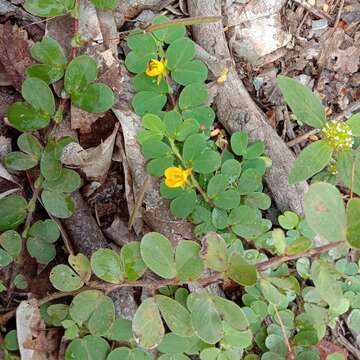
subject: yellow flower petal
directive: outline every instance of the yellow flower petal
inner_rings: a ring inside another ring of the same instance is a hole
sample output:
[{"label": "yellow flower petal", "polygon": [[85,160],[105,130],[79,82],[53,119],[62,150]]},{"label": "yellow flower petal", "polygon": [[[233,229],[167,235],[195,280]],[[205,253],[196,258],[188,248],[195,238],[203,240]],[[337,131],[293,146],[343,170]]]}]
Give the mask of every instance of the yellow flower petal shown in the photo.
[{"label": "yellow flower petal", "polygon": [[165,170],[164,174],[165,178],[165,185],[169,187],[170,188],[175,188],[184,186],[186,184],[188,176],[191,174],[191,169],[186,169],[184,170],[179,167],[170,167]]},{"label": "yellow flower petal", "polygon": [[160,61],[155,59],[151,59],[148,64],[147,68],[145,72],[147,76],[154,77],[164,74],[166,70],[164,60],[160,60]]}]

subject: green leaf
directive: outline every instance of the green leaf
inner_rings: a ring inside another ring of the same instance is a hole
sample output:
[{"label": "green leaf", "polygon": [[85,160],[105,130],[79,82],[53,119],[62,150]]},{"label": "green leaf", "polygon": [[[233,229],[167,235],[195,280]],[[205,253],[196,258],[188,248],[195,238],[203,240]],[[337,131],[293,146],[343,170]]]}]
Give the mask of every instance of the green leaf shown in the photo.
[{"label": "green leaf", "polygon": [[220,272],[227,270],[228,265],[228,261],[227,246],[225,240],[218,234],[214,232],[210,232],[202,239],[202,248],[200,254],[204,261],[205,265],[209,268],[214,270]]},{"label": "green leaf", "polygon": [[31,47],[30,51],[33,58],[40,63],[44,64],[55,65],[63,65],[63,68],[68,63],[63,50],[59,43],[54,39],[50,37],[44,36],[42,40],[36,43]]},{"label": "green leaf", "polygon": [[145,115],[147,113],[159,113],[162,109],[166,103],[166,95],[151,91],[141,91],[134,96],[132,101],[132,105],[136,113],[141,116]]},{"label": "green leaf", "polygon": [[154,298],[146,298],[141,304],[138,308],[134,316],[132,326],[133,332],[138,344],[142,347],[146,349],[150,349],[159,345],[162,340],[164,336],[165,331],[160,315],[158,308],[155,302]]},{"label": "green leaf", "polygon": [[86,322],[87,327],[92,335],[103,336],[107,334],[111,327],[115,319],[115,308],[112,299],[101,292],[96,290],[87,290],[80,293],[73,298],[69,311],[71,318],[79,324],[79,326]]},{"label": "green leaf", "polygon": [[146,167],[146,171],[151,175],[157,177],[163,176],[166,169],[172,166],[174,162],[174,158],[170,156],[171,157],[153,159],[148,163]]},{"label": "green leaf", "polygon": [[166,112],[165,111],[164,117],[162,122],[165,126],[166,132],[169,136],[175,138],[178,132],[179,127],[181,126],[183,122],[180,113],[174,110]]},{"label": "green leaf", "polygon": [[167,66],[169,70],[173,70],[180,66],[184,66],[184,64],[188,63],[192,60],[195,55],[195,46],[192,40],[188,38],[179,38],[170,44],[166,52]]},{"label": "green leaf", "polygon": [[246,169],[241,175],[239,181],[238,190],[241,194],[245,194],[253,192],[259,190],[259,188],[261,188],[262,183],[262,179],[261,175],[257,170],[250,168],[251,169]]},{"label": "green leaf", "polygon": [[[251,331],[249,330],[243,331],[239,331],[234,329],[229,326],[226,326],[224,336],[221,342],[221,343],[225,348],[227,347],[231,347],[235,348],[242,349],[249,347],[251,345],[253,337]],[[235,354],[235,349],[231,349],[231,355]],[[238,353],[237,356],[233,358],[238,360]],[[225,358],[226,360],[230,357],[226,356]]]},{"label": "green leaf", "polygon": [[38,222],[33,223],[28,232],[29,237],[30,236],[35,237],[41,240],[49,243],[53,243],[57,241],[60,236],[60,231],[58,226],[55,221],[48,219],[43,221],[42,220],[36,221]]},{"label": "green leaf", "polygon": [[232,150],[236,155],[243,156],[246,152],[248,144],[248,136],[246,132],[236,132],[232,135],[230,140],[231,144],[231,148]]},{"label": "green leaf", "polygon": [[[147,78],[156,83],[157,79],[155,78],[149,77],[145,74],[141,74],[144,73],[150,60],[152,59],[156,59],[157,55],[154,53],[141,54],[134,51],[132,51],[126,56],[125,63],[125,64],[127,68],[130,72],[136,73],[140,75],[143,75],[144,78]],[[151,89],[145,88],[147,89],[141,89],[144,90],[153,91],[158,92],[158,90]],[[140,90],[134,89],[138,92]]]},{"label": "green leaf", "polygon": [[330,144],[329,144],[323,140],[319,140],[310,144],[302,151],[297,159],[296,159],[293,167],[290,171],[288,180],[290,185],[296,184],[297,183],[308,179],[323,169],[329,163],[332,156],[333,150]]},{"label": "green leaf", "polygon": [[205,150],[206,146],[206,143],[204,137],[200,134],[194,134],[192,135],[191,135],[185,140],[183,148],[182,156],[185,161],[189,161],[194,159]]},{"label": "green leaf", "polygon": [[197,354],[202,349],[208,345],[196,336],[188,337],[181,337],[177,335],[172,333],[167,333],[158,348],[160,352],[172,355],[175,355],[183,352],[187,354]]},{"label": "green leaf", "polygon": [[121,319],[115,319],[110,329],[108,334],[106,336],[109,340],[118,341],[127,341],[131,339],[132,337],[132,322],[131,320]]},{"label": "green leaf", "polygon": [[181,195],[177,197],[171,202],[170,207],[171,213],[178,218],[184,219],[188,217],[194,209],[196,205],[197,197],[196,192],[192,189],[184,191],[183,191]]},{"label": "green leaf", "polygon": [[228,225],[228,216],[226,211],[216,208],[214,208],[212,212],[212,223],[216,229],[222,230],[225,229]]},{"label": "green leaf", "polygon": [[[137,74],[133,79],[133,84],[135,92],[146,91],[156,92],[160,93],[165,94],[169,92],[169,87],[166,81],[165,81],[162,77],[158,85],[156,77],[150,77],[145,74],[144,72]],[[146,60],[145,67],[143,71],[145,71],[147,64],[150,59],[149,59],[145,56],[144,63],[146,58]]]},{"label": "green leaf", "polygon": [[101,279],[107,282],[112,283],[119,283],[123,280],[123,276],[121,268],[121,259],[119,255],[114,251],[110,249],[99,249],[93,253],[91,257],[91,267],[95,275]]},{"label": "green leaf", "polygon": [[277,288],[268,281],[263,279],[260,279],[260,288],[264,296],[267,301],[274,305],[279,305],[281,301],[281,295]]},{"label": "green leaf", "polygon": [[167,238],[160,234],[155,232],[148,233],[142,238],[140,246],[140,251],[144,262],[149,269],[158,275],[166,279],[170,279],[175,277],[176,271],[172,246],[170,242]]},{"label": "green leaf", "polygon": [[[179,26],[175,26],[159,30],[152,31],[156,38],[166,43],[171,43],[177,39],[182,37],[184,36],[186,32],[186,28],[182,25],[177,25]],[[154,24],[159,24],[168,22],[170,20],[166,16],[160,15],[154,18],[152,22]]]},{"label": "green leaf", "polygon": [[71,217],[75,209],[75,204],[73,200],[70,196],[60,192],[56,192],[52,191],[44,190],[41,195],[41,198],[47,211],[52,215],[59,218],[66,218]]},{"label": "green leaf", "polygon": [[257,280],[257,271],[255,266],[248,263],[243,256],[238,253],[233,253],[230,258],[229,265],[228,274],[230,278],[239,284],[243,286],[251,286],[255,284]]},{"label": "green leaf", "polygon": [[235,180],[240,176],[241,170],[241,163],[238,161],[234,159],[228,159],[222,164],[221,171],[222,174],[227,176],[229,178],[230,176],[230,180],[231,182]]},{"label": "green leaf", "polygon": [[[160,135],[164,135],[167,131],[165,124],[162,119],[158,116],[153,114],[147,114],[143,116],[142,121],[143,127],[154,132]],[[176,114],[180,115],[177,112],[173,111],[165,114]]]},{"label": "green leaf", "polygon": [[213,172],[219,168],[221,164],[221,158],[220,154],[216,151],[209,149],[210,150],[205,150],[205,151],[195,158],[193,166],[193,171],[202,174],[207,174]]},{"label": "green leaf", "polygon": [[253,192],[246,194],[246,195],[244,199],[244,205],[245,205],[263,210],[270,208],[271,204],[271,199],[267,194],[260,192]]},{"label": "green leaf", "polygon": [[24,6],[25,10],[32,14],[36,16],[45,17],[53,17],[60,16],[64,14],[68,11],[74,8],[75,0],[26,0],[23,6]]},{"label": "green leaf", "polygon": [[19,273],[19,275],[18,273],[14,279],[13,283],[16,288],[24,290],[25,289],[28,287],[28,283],[24,275],[23,275]]},{"label": "green leaf", "polygon": [[120,255],[122,266],[124,272],[124,276],[130,281],[135,281],[139,278],[144,274],[146,270],[146,266],[141,257],[140,248],[140,243],[136,241],[132,241],[124,245],[121,249]]},{"label": "green leaf", "polygon": [[59,80],[63,77],[64,73],[64,69],[54,68],[54,66],[53,65],[43,64],[36,64],[29,66],[26,70],[26,76],[29,78],[38,78],[42,80],[47,84],[51,84]]},{"label": "green leaf", "polygon": [[24,198],[20,196],[16,195],[10,195],[0,199],[0,232],[11,229],[15,229],[16,227],[24,222],[27,214],[27,204]]},{"label": "green leaf", "polygon": [[114,102],[114,96],[113,92],[110,87],[105,84],[101,83],[93,83],[84,88],[80,93],[74,94],[71,97],[72,102],[78,107],[88,112],[93,113],[100,113],[105,112],[113,106]]},{"label": "green leaf", "polygon": [[205,348],[202,352],[201,350],[200,356],[200,360],[217,360],[220,353],[220,349],[213,347],[209,347],[211,348]]},{"label": "green leaf", "polygon": [[317,344],[319,340],[317,334],[318,333],[314,330],[302,330],[293,337],[293,341],[295,345],[300,346],[306,346],[315,345]]},{"label": "green leaf", "polygon": [[46,265],[55,258],[56,254],[56,249],[54,245],[50,243],[44,241],[38,238],[34,237],[31,237],[27,239],[26,246],[29,253],[31,257],[35,258],[38,263]]},{"label": "green leaf", "polygon": [[265,343],[267,348],[271,351],[279,355],[286,357],[288,353],[288,350],[284,340],[284,337],[280,335],[274,334],[270,334],[266,339]]},{"label": "green leaf", "polygon": [[25,153],[32,155],[37,159],[40,159],[41,151],[42,151],[42,147],[37,138],[33,135],[24,133],[20,135],[17,141],[17,144],[20,150],[21,150]]},{"label": "green leaf", "polygon": [[195,119],[189,118],[185,119],[179,127],[177,132],[176,139],[178,141],[183,141],[189,136],[193,134],[198,132],[199,128],[199,124],[198,123]]},{"label": "green leaf", "polygon": [[17,171],[21,171],[30,169],[34,167],[38,164],[38,160],[32,156],[24,153],[22,152],[16,151],[8,154],[5,158],[5,166],[11,170]]},{"label": "green leaf", "polygon": [[78,255],[73,255],[69,254],[68,261],[70,265],[76,272],[84,282],[86,282],[90,280],[91,274],[91,265],[89,259],[84,255],[80,253],[76,254]]},{"label": "green leaf", "polygon": [[117,7],[119,0],[90,0],[94,5],[96,8],[104,10],[113,10]]},{"label": "green leaf", "polygon": [[353,309],[349,315],[347,319],[347,323],[351,330],[355,332],[359,332],[360,330],[360,310],[358,309]]},{"label": "green leaf", "polygon": [[312,248],[313,244],[312,240],[308,238],[304,237],[301,236],[289,245],[286,249],[286,254],[288,255],[292,255],[301,253],[311,248]]},{"label": "green leaf", "polygon": [[326,120],[326,116],[324,108],[319,97],[312,92],[308,87],[293,79],[283,76],[279,76],[277,80],[278,84],[286,102],[293,112],[297,119],[315,128],[321,129],[324,125]]},{"label": "green leaf", "polygon": [[199,255],[200,250],[200,246],[196,242],[188,240],[181,240],[176,248],[175,257],[176,272],[176,276],[180,281],[185,282],[190,282],[195,280],[200,277],[204,269],[203,262]]},{"label": "green leaf", "polygon": [[231,301],[219,296],[215,295],[210,295],[212,300],[213,301],[218,312],[223,319],[232,327],[237,330],[242,331],[248,329],[249,323],[243,311],[235,302]]},{"label": "green leaf", "polygon": [[74,58],[69,64],[66,69],[64,80],[64,87],[66,92],[70,95],[76,94],[83,91],[88,85],[96,80],[97,72],[97,65],[94,59],[87,55],[81,55]]},{"label": "green leaf", "polygon": [[331,307],[336,308],[343,296],[342,291],[341,285],[336,280],[337,275],[332,272],[329,267],[325,262],[319,260],[312,263],[311,272],[311,278],[315,285],[316,290],[324,301],[326,301]]},{"label": "green leaf", "polygon": [[341,352],[334,352],[336,353],[329,354],[326,358],[326,360],[346,360],[345,355]]},{"label": "green leaf", "polygon": [[25,102],[15,102],[10,105],[7,111],[7,115],[10,123],[13,127],[22,132],[33,131],[44,128],[48,126],[50,121],[50,115],[46,115],[35,109],[30,105]]},{"label": "green leaf", "polygon": [[215,197],[219,194],[223,193],[226,189],[228,185],[228,177],[224,175],[219,174],[212,177],[209,181],[207,188],[207,194],[210,198],[214,198]]},{"label": "green leaf", "polygon": [[210,344],[214,344],[218,342],[223,336],[223,327],[221,318],[213,302],[210,297],[208,293],[191,293],[187,300],[187,304],[189,309],[191,313],[191,322],[194,330],[197,336],[204,341]]},{"label": "green leaf", "polygon": [[106,360],[116,360],[120,359],[125,360],[129,360],[131,359],[130,355],[131,351],[128,347],[119,347],[109,352],[111,353],[107,356]]},{"label": "green leaf", "polygon": [[45,179],[43,183],[43,188],[46,190],[58,192],[65,192],[70,193],[74,191],[80,187],[81,183],[81,178],[77,172],[71,169],[63,168],[60,177],[54,180]]},{"label": "green leaf", "polygon": [[304,205],[306,220],[311,229],[319,235],[332,242],[341,241],[346,239],[346,217],[344,204],[340,193],[335,186],[327,183],[319,182],[311,185],[305,197]]},{"label": "green leaf", "polygon": [[9,265],[13,260],[13,259],[7,252],[0,248],[0,269]]},{"label": "green leaf", "polygon": [[110,347],[108,343],[102,338],[90,335],[86,335],[85,337],[72,340],[72,341],[66,349],[65,354],[65,360],[75,360],[73,359],[82,360],[90,360],[94,359],[99,360],[106,360],[107,356],[110,351]]},{"label": "green leaf", "polygon": [[42,113],[46,116],[52,116],[55,112],[55,102],[53,94],[51,90],[47,84],[43,80],[36,78],[28,78],[23,82],[21,91],[23,98],[36,110]]},{"label": "green leaf", "polygon": [[339,155],[337,159],[336,167],[340,178],[348,188],[353,190],[356,194],[360,195],[360,152],[351,150],[350,151],[342,152]]},{"label": "green leaf", "polygon": [[358,113],[354,115],[347,120],[346,123],[350,128],[353,136],[358,137],[360,137],[360,113]]},{"label": "green leaf", "polygon": [[45,35],[41,40],[34,45],[30,50],[31,56],[38,62],[43,64],[56,65],[63,65],[64,69],[67,62],[64,52],[62,48],[58,42],[52,38]]},{"label": "green leaf", "polygon": [[148,140],[143,144],[142,149],[142,151],[144,155],[145,159],[162,158],[171,155],[171,149],[168,145],[161,141],[157,140]]},{"label": "green leaf", "polygon": [[346,238],[348,242],[352,247],[356,248],[360,248],[360,199],[350,199],[347,205],[346,212],[347,221]]},{"label": "green leaf", "polygon": [[240,201],[240,195],[238,191],[230,189],[216,196],[213,200],[214,204],[221,209],[223,209],[227,210],[235,208],[239,205]]},{"label": "green leaf", "polygon": [[278,219],[279,223],[283,229],[289,230],[293,229],[297,226],[299,222],[299,218],[296,213],[289,211],[285,211],[284,214],[279,216]]},{"label": "green leaf", "polygon": [[17,337],[17,332],[16,330],[12,330],[8,332],[4,338],[4,345],[7,350],[12,351],[17,351],[19,348]]},{"label": "green leaf", "polygon": [[12,230],[10,230],[3,232],[0,236],[0,244],[6,251],[11,257],[16,258],[20,254],[22,247],[22,240],[20,236],[16,231]]},{"label": "green leaf", "polygon": [[128,36],[127,40],[127,44],[131,50],[132,50],[138,54],[142,55],[149,54],[155,54],[157,51],[157,45],[155,40],[151,33],[133,33]]},{"label": "green leaf", "polygon": [[263,233],[269,230],[272,226],[271,221],[261,218],[261,214],[258,209],[252,208],[248,206],[244,205],[240,205],[240,206],[232,210],[229,215],[229,224],[232,225],[232,230],[238,235],[243,237],[247,239],[254,239]]},{"label": "green leaf", "polygon": [[179,84],[185,86],[192,83],[197,82],[202,82],[206,80],[208,75],[208,71],[206,65],[202,61],[198,60],[192,60],[192,61],[181,63],[172,71],[172,78]]},{"label": "green leaf", "polygon": [[52,181],[57,179],[61,176],[62,172],[62,167],[57,151],[57,146],[55,142],[49,142],[41,156],[40,165],[41,174],[48,180]]},{"label": "green leaf", "polygon": [[264,153],[265,147],[264,142],[260,140],[259,140],[248,146],[244,155],[244,158],[247,159],[255,159],[262,155]]},{"label": "green leaf", "polygon": [[180,94],[179,101],[179,106],[181,110],[184,110],[198,106],[203,105],[206,101],[208,97],[208,91],[205,85],[201,83],[193,83],[186,86],[185,87]]},{"label": "green leaf", "polygon": [[212,126],[215,118],[215,113],[213,109],[207,106],[198,106],[200,107],[196,107],[183,111],[182,114],[184,118],[184,119],[191,118],[195,119],[201,127],[207,129],[211,129]]},{"label": "green leaf", "polygon": [[80,277],[68,266],[63,264],[54,266],[50,273],[49,279],[52,284],[57,290],[66,292],[70,292],[81,288],[84,284]]},{"label": "green leaf", "polygon": [[180,336],[186,337],[190,337],[194,334],[193,330],[191,326],[191,320],[189,311],[178,302],[166,296],[160,295],[156,295],[155,298],[156,304],[157,304],[161,314],[167,325],[172,332]]}]

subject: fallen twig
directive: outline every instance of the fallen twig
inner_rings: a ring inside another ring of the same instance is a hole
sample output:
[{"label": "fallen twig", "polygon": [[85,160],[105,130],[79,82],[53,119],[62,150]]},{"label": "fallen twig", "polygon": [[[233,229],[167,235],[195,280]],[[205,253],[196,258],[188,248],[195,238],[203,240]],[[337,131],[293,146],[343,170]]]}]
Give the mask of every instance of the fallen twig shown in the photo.
[{"label": "fallen twig", "polygon": [[334,23],[334,20],[332,16],[321,10],[311,5],[305,0],[292,0],[296,3],[300,5],[310,12],[314,15],[321,18],[328,20],[330,23]]}]

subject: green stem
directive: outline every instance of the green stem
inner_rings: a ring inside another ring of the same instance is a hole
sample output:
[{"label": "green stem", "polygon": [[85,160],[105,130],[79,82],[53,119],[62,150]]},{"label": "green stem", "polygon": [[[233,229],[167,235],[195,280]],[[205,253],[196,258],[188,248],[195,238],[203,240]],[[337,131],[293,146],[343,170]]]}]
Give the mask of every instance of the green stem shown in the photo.
[{"label": "green stem", "polygon": [[222,16],[199,16],[197,17],[191,17],[184,19],[178,19],[169,21],[164,23],[154,24],[151,25],[144,29],[145,32],[153,32],[153,31],[165,29],[178,26],[181,25],[186,26],[190,25],[205,24],[218,22],[222,20]]},{"label": "green stem", "polygon": [[34,211],[35,211],[37,199],[42,188],[43,179],[44,178],[40,175],[36,180],[34,183],[34,189],[32,197],[29,202],[28,205],[28,213],[27,218],[25,224],[24,230],[22,234],[23,238],[26,238],[30,227]]}]

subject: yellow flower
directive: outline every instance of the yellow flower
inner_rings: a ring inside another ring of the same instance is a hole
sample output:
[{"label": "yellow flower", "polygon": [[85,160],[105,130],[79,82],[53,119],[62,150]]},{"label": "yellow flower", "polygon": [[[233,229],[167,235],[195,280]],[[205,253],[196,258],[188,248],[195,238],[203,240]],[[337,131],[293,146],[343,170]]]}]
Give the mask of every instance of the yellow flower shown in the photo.
[{"label": "yellow flower", "polygon": [[182,187],[186,184],[188,176],[192,173],[192,169],[187,169],[183,170],[182,168],[178,167],[170,167],[165,170],[164,176],[165,174],[165,183],[167,187],[172,188]]},{"label": "yellow flower", "polygon": [[161,59],[160,61],[155,59],[151,59],[148,64],[147,68],[145,72],[147,76],[153,77],[157,77],[157,84],[159,84],[162,78],[165,78],[167,74],[167,68],[166,70],[167,60],[165,59]]},{"label": "yellow flower", "polygon": [[343,151],[347,151],[351,149],[354,143],[353,136],[350,126],[346,123],[333,120],[334,121],[327,122],[321,131],[322,131],[322,137],[334,150],[339,152]]}]

